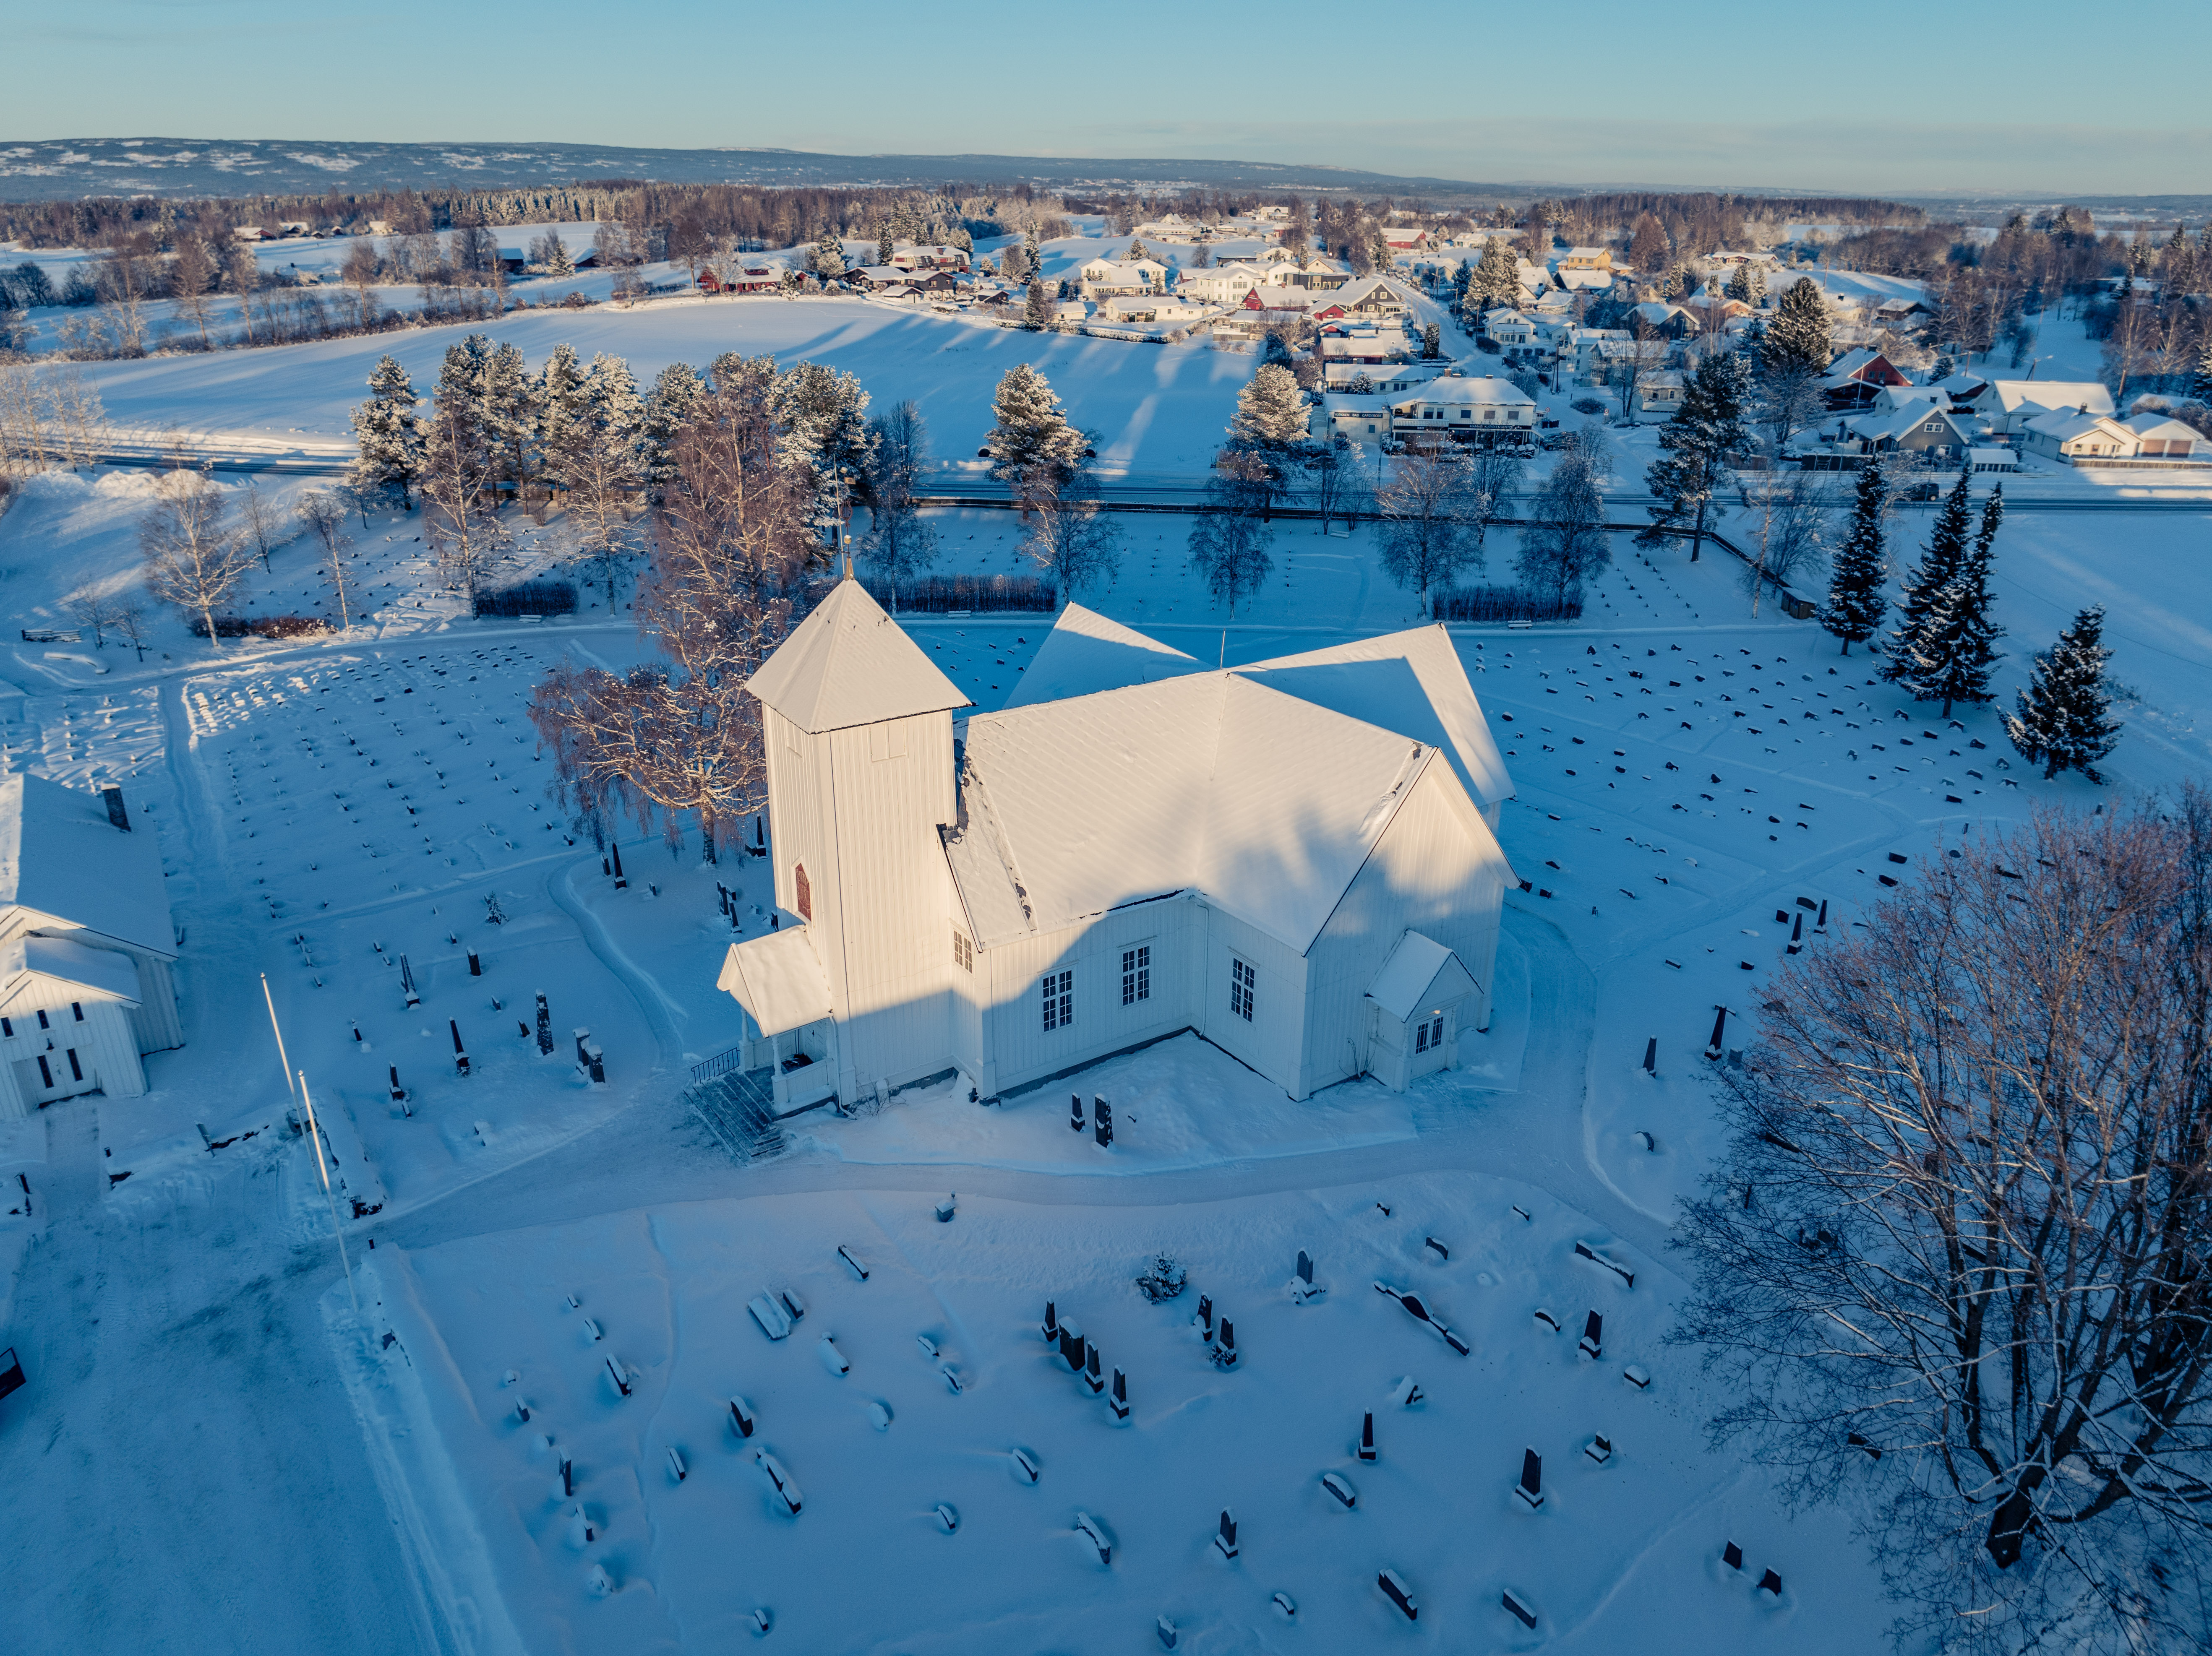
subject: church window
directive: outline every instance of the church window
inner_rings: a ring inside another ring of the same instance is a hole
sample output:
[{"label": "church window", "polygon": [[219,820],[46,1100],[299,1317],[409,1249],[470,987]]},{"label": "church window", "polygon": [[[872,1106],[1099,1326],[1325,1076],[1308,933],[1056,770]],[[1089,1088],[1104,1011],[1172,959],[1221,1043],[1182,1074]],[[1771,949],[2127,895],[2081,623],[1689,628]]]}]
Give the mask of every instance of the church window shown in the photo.
[{"label": "church window", "polygon": [[1073,974],[1071,969],[1045,974],[1042,982],[1042,1028],[1047,1033],[1066,1026],[1073,1021]]},{"label": "church window", "polygon": [[952,932],[953,956],[955,964],[962,969],[970,973],[974,971],[973,960],[973,946],[970,939],[956,928]]},{"label": "church window", "polygon": [[1248,1022],[1252,1021],[1256,974],[1254,967],[1240,959],[1231,956],[1231,991],[1230,1005],[1231,1012]]},{"label": "church window", "polygon": [[811,898],[810,881],[803,864],[794,864],[794,906],[802,919],[811,922]]},{"label": "church window", "polygon": [[1125,1006],[1150,999],[1150,944],[1145,944],[1122,951],[1121,983],[1121,1002]]},{"label": "church window", "polygon": [[1416,1036],[1415,1051],[1417,1054],[1441,1047],[1443,1043],[1443,1018],[1440,1014],[1431,1018],[1425,1018],[1416,1025]]}]

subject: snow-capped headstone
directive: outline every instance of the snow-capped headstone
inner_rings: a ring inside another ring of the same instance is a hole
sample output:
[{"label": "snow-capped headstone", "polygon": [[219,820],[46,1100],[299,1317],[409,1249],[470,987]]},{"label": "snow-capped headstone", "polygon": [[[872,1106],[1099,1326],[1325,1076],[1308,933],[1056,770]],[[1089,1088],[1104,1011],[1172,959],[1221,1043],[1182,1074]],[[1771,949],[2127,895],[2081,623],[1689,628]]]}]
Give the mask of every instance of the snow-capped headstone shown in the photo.
[{"label": "snow-capped headstone", "polygon": [[1130,1417],[1130,1408],[1127,1398],[1126,1378],[1122,1370],[1117,1367],[1113,1372],[1112,1386],[1109,1404],[1117,1423],[1126,1423]]},{"label": "snow-capped headstone", "polygon": [[1273,1594],[1271,1602],[1277,1613],[1285,1621],[1294,1621],[1297,1614],[1296,1602],[1286,1593],[1279,1591]]},{"label": "snow-capped headstone", "polygon": [[1519,1480],[1513,1490],[1532,1510],[1541,1507],[1544,1498],[1541,1489],[1541,1459],[1533,1448],[1524,1449],[1524,1458]]},{"label": "snow-capped headstone", "polygon": [[611,1351],[605,1356],[605,1364],[607,1373],[621,1396],[626,1398],[632,1394],[632,1384],[625,1367],[615,1354]]},{"label": "snow-capped headstone", "polygon": [[867,1281],[870,1274],[867,1266],[849,1247],[840,1245],[837,1250],[839,1256],[861,1283]]},{"label": "snow-capped headstone", "polygon": [[1046,1343],[1056,1346],[1060,1342],[1060,1329],[1056,1313],[1056,1307],[1054,1301],[1048,1301],[1041,1331]]},{"label": "snow-capped headstone", "polygon": [[1225,1560],[1235,1560],[1239,1555],[1237,1523],[1231,1508],[1224,1507],[1221,1511],[1213,1545]]},{"label": "snow-capped headstone", "polygon": [[933,1507],[933,1515],[944,1532],[949,1535],[957,1532],[960,1521],[957,1511],[950,1502],[939,1502]]},{"label": "snow-capped headstone", "polygon": [[1602,1435],[1594,1435],[1589,1443],[1585,1446],[1585,1455],[1594,1462],[1601,1465],[1609,1461],[1613,1453],[1613,1447],[1608,1438]]},{"label": "snow-capped headstone", "polygon": [[957,1193],[951,1193],[934,1205],[935,1217],[939,1222],[950,1223],[957,1214]]},{"label": "snow-capped headstone", "polygon": [[1330,1471],[1322,1475],[1321,1483],[1324,1491],[1347,1511],[1356,1507],[1358,1496],[1356,1488],[1340,1473]]},{"label": "snow-capped headstone", "polygon": [[836,1345],[831,1336],[825,1334],[817,1342],[817,1354],[826,1369],[834,1375],[842,1377],[849,1373],[851,1364]]},{"label": "snow-capped headstone", "polygon": [[1401,1407],[1410,1408],[1425,1401],[1425,1394],[1411,1375],[1402,1377],[1395,1383],[1391,1392],[1392,1399]]},{"label": "snow-capped headstone", "polygon": [[1102,1096],[1094,1100],[1094,1135],[1096,1143],[1099,1148],[1110,1148],[1113,1141],[1113,1124],[1110,1106],[1108,1101]]},{"label": "snow-capped headstone", "polygon": [[1040,1464],[1023,1448],[1016,1447],[1009,1451],[1010,1471],[1016,1480],[1034,1486],[1042,1476]]},{"label": "snow-capped headstone", "polygon": [[1409,1586],[1395,1570],[1387,1568],[1377,1573],[1376,1582],[1378,1588],[1391,1603],[1409,1621],[1418,1620],[1418,1606],[1412,1596]]},{"label": "snow-capped headstone", "polygon": [[753,1408],[746,1399],[739,1396],[732,1396],[727,1402],[733,1429],[741,1439],[749,1439],[753,1435],[757,1425],[757,1420]]},{"label": "snow-capped headstone", "polygon": [[1356,1456],[1361,1462],[1374,1463],[1378,1458],[1374,1428],[1373,1413],[1370,1411],[1364,1411],[1362,1427]]},{"label": "snow-capped headstone", "polygon": [[1085,1512],[1078,1511],[1073,1527],[1096,1550],[1101,1566],[1110,1566],[1112,1546],[1100,1523]]},{"label": "snow-capped headstone", "polygon": [[1516,1594],[1510,1587],[1501,1591],[1501,1606],[1532,1631],[1537,1624],[1537,1613],[1523,1595]]},{"label": "snow-capped headstone", "polygon": [[1071,1107],[1070,1126],[1072,1131],[1079,1134],[1085,1131],[1085,1122],[1082,1095],[1079,1093],[1071,1095]]},{"label": "snow-capped headstone", "polygon": [[666,1450],[667,1463],[672,1477],[675,1483],[681,1484],[688,1477],[688,1470],[680,1452],[673,1446],[669,1446]]},{"label": "snow-capped headstone", "polygon": [[772,1341],[781,1341],[791,1332],[791,1322],[787,1314],[765,1295],[753,1296],[747,1307],[763,1331]]},{"label": "snow-capped headstone", "polygon": [[1602,1315],[1595,1308],[1587,1312],[1585,1326],[1577,1349],[1582,1355],[1595,1360],[1601,1356],[1602,1325]]}]

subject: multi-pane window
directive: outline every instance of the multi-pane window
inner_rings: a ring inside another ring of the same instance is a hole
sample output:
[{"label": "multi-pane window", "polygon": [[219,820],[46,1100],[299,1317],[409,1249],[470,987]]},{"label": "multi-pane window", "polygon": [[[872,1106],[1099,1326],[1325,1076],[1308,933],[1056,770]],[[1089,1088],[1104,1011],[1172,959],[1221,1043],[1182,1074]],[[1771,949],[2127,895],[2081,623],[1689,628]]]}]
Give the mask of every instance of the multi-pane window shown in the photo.
[{"label": "multi-pane window", "polygon": [[955,964],[962,969],[972,973],[974,968],[972,942],[956,928],[952,933],[953,958]]},{"label": "multi-pane window", "polygon": [[1042,981],[1042,1028],[1048,1033],[1070,1024],[1073,1018],[1073,969],[1045,974]]},{"label": "multi-pane window", "polygon": [[1122,951],[1121,980],[1121,1002],[1126,1006],[1150,998],[1150,944],[1146,944]]},{"label": "multi-pane window", "polygon": [[1443,1017],[1440,1014],[1431,1018],[1425,1019],[1416,1025],[1415,1052],[1419,1054],[1442,1046],[1443,1043]]},{"label": "multi-pane window", "polygon": [[1231,992],[1230,1004],[1231,1012],[1249,1022],[1253,1018],[1254,992],[1256,979],[1255,970],[1251,965],[1239,959],[1231,957]]}]

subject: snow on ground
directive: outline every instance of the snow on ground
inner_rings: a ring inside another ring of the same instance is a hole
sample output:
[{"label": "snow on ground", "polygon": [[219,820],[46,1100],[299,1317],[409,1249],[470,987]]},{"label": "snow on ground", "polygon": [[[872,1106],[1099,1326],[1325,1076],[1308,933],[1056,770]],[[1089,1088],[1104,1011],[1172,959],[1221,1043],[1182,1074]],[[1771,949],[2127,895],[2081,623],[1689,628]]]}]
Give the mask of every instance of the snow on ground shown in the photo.
[{"label": "snow on ground", "polygon": [[[1534,1188],[1471,1174],[1415,1176],[1299,1192],[1106,1210],[1058,1204],[1042,1185],[1024,1199],[964,1197],[947,1225],[920,1192],[854,1191],[679,1204],[377,1255],[380,1314],[398,1337],[358,1385],[422,1390],[499,1578],[516,1648],[716,1648],[765,1607],[777,1640],[809,1651],[1133,1650],[1165,1615],[1200,1652],[1364,1648],[1389,1638],[1423,1648],[1612,1648],[1672,1623],[1733,1650],[1865,1648],[1881,1612],[1833,1562],[1833,1523],[1784,1524],[1761,1482],[1704,1453],[1686,1364],[1658,1346],[1674,1290],[1639,1255]],[[1127,1374],[1132,1422],[1121,1429],[1038,1334],[1047,1300]],[[1420,1295],[1474,1345],[1464,1359],[1370,1286],[1377,1279]],[[1131,1283],[1154,1250],[1170,1252],[1191,1273],[1182,1297],[1149,1306]],[[1212,1368],[1193,1319],[1201,1293],[1236,1326],[1237,1370]],[[787,1339],[770,1343],[745,1308],[751,1295],[780,1289],[806,1309]],[[1300,1307],[1285,1292],[1298,1248],[1311,1250],[1327,1298]],[[1385,1568],[1411,1585],[1421,1620],[1409,1628],[1374,1586]],[[1540,1511],[1513,1495],[1525,1447],[1543,1456]],[[803,1510],[788,1515],[755,1459],[765,1452],[796,1485]],[[1634,1288],[1574,1254],[1577,1240],[1595,1242],[1638,1274]],[[1240,1556],[1230,1562],[1211,1547],[1223,1507],[1237,1514]],[[1742,1539],[1752,1574],[1720,1571],[1711,1557],[1730,1536]],[[1574,1344],[1591,1309],[1603,1316],[1601,1357],[1581,1357]],[[1087,1513],[1113,1547],[1109,1564],[1073,1529]],[[1346,1511],[1322,1488],[1324,1472],[1347,1480],[1358,1504]],[[1365,1412],[1373,1412],[1378,1460],[1354,1458]],[[1506,1589],[1537,1611],[1533,1634],[1507,1616]],[[1779,1602],[1750,1589],[1769,1566],[1785,1583]],[[758,1422],[749,1441],[731,1424],[733,1394]],[[1425,1400],[1401,1408],[1392,1388],[1409,1375]],[[1601,1434],[1615,1452],[1602,1467],[1583,1452]],[[862,1283],[837,1256],[842,1245],[868,1268]],[[1294,1626],[1271,1605],[1279,1591],[1296,1604]]]},{"label": "snow on ground", "polygon": [[678,360],[702,370],[724,351],[813,361],[860,373],[878,411],[910,398],[923,410],[939,458],[972,458],[991,423],[991,399],[999,380],[1017,362],[1034,363],[1060,393],[1072,421],[1099,434],[1101,464],[1144,470],[1201,471],[1209,462],[1255,357],[1185,341],[1158,347],[1002,327],[994,320],[859,300],[744,296],[659,301],[637,307],[514,312],[493,323],[457,325],[283,348],[83,365],[114,422],[153,434],[186,431],[198,439],[324,449],[351,446],[349,410],[366,397],[366,378],[381,355],[393,355],[427,395],[447,346],[473,331],[518,343],[535,371],[555,345],[569,343],[586,360],[599,351],[623,356],[642,385]]},{"label": "snow on ground", "polygon": [[[1754,620],[1734,560],[1616,547],[1577,626],[1455,630],[1519,786],[1500,835],[1531,891],[1510,899],[1494,1027],[1402,1099],[1362,1083],[1295,1106],[1189,1037],[1111,1062],[1067,1083],[1116,1100],[1115,1149],[1071,1134],[1058,1086],[982,1111],[956,1086],[911,1091],[868,1118],[797,1119],[791,1156],[737,1170],[677,1102],[690,1065],[738,1040],[738,1014],[711,982],[732,929],[767,923],[766,864],[738,855],[710,868],[627,829],[624,889],[554,808],[523,711],[529,683],[560,654],[617,667],[643,653],[626,614],[530,626],[465,620],[422,558],[419,518],[354,520],[367,620],[343,638],[210,650],[163,617],[143,664],[117,643],[0,645],[6,762],[80,786],[119,779],[170,873],[188,1045],[148,1059],[149,1097],[69,1101],[0,1137],[0,1330],[34,1379],[0,1408],[0,1477],[76,1547],[0,1613],[10,1647],[164,1648],[173,1601],[205,1604],[191,1648],[648,1648],[720,1644],[757,1601],[806,1649],[1132,1648],[1161,1612],[1192,1628],[1186,1649],[1289,1649],[1306,1635],[1268,1618],[1279,1587],[1336,1649],[1384,1637],[1375,1568],[1406,1574],[1437,1648],[1521,1647],[1496,1593],[1526,1588],[1549,1642],[1869,1648],[1882,1610],[1839,1519],[1778,1515],[1759,1477],[1702,1447],[1695,1371],[1655,1346],[1677,1285],[1665,1227],[1719,1149],[1701,1056],[1718,1004],[1736,1046],[1799,913],[1839,931],[1954,834],[2051,804],[2124,798],[2206,773],[2212,597],[2193,558],[2211,515],[2016,512],[1997,544],[2002,701],[2076,606],[2103,601],[2129,727],[2107,790],[2028,774],[1984,709],[1942,721],[1766,602]],[[1112,409],[1146,464],[1202,464],[1250,358],[994,332],[862,305],[727,303],[548,318],[656,335],[694,362],[725,348],[841,352],[881,402],[938,385],[940,453],[1015,350],[1060,354],[1069,400]],[[1085,601],[1200,658],[1244,661],[1412,623],[1417,604],[1381,575],[1370,536],[1280,525],[1268,586],[1231,626],[1185,568],[1186,517],[1126,518],[1121,573]],[[131,588],[143,474],[41,478],[0,522],[0,595],[18,627],[60,626],[71,592]],[[100,367],[129,395],[192,409],[198,373],[221,418],[336,430],[375,350],[442,343],[412,333],[351,345]],[[348,1239],[369,1313],[356,1322],[266,1029],[261,973],[340,1149]],[[908,617],[914,634],[981,707],[1004,701],[1049,617]],[[1176,1250],[1238,1324],[1247,1370],[1223,1376],[1127,1280],[1153,1247]],[[1129,1369],[1138,1424],[1116,1435],[1026,1331],[1050,1295]],[[1013,513],[938,513],[945,570],[1022,573]],[[750,1398],[809,1509],[783,1520],[722,1423],[729,1392]],[[309,610],[324,596],[304,541],[277,546],[241,608]],[[1419,1287],[1477,1347],[1457,1359],[1365,1284],[1378,1275]],[[572,1453],[599,1540],[572,1551],[538,1429]],[[1731,1536],[1784,1575],[1789,1598],[1765,1607],[1709,1562]],[[793,1340],[769,1346],[742,1307],[772,1281],[812,1307]],[[1607,1240],[1641,1267],[1624,1292],[1571,1259],[1576,1236]],[[1111,1569],[1085,1564],[1066,1527],[1081,1507],[1119,1538]],[[1524,1445],[1546,1456],[1546,1509],[1520,1513],[1508,1489]],[[1304,1311],[1279,1295],[1302,1245],[1334,1291]],[[524,571],[561,557],[560,519],[519,525]],[[1577,1363],[1570,1337],[1589,1307],[1606,1310],[1606,1363]],[[1384,1437],[1376,1468],[1348,1466],[1345,1447],[1370,1403]],[[585,1025],[607,1052],[605,1089],[575,1075],[570,1031]],[[1235,1567],[1205,1550],[1221,1504],[1247,1525]],[[1328,1511],[1316,1480],[1340,1465],[1362,1492],[1356,1513]],[[626,1401],[599,1384],[609,1346],[642,1375]],[[912,1340],[927,1332],[963,1373],[956,1398]],[[1412,1371],[1431,1402],[1394,1415],[1382,1393]],[[814,1353],[826,1325],[854,1366],[832,1380]],[[1579,1444],[1610,1425],[1620,1454],[1601,1472]],[[1035,1489],[1006,1477],[1015,1444],[1044,1465]],[[556,1052],[522,1034],[548,993]],[[1489,579],[1509,578],[1510,530],[1492,534]],[[870,1260],[868,1284],[840,1276],[839,1241]],[[304,1546],[322,1563],[305,1589],[282,1562]],[[404,952],[422,1004],[406,1008],[393,958]],[[447,1019],[461,1026],[473,1074],[455,1073]],[[938,1500],[960,1509],[959,1534],[930,1532]],[[952,1225],[929,1216],[945,1188],[963,1192]],[[1658,1377],[1647,1395],[1618,1379],[1626,1361]],[[543,1419],[507,1424],[517,1389]],[[1542,1303],[1571,1335],[1533,1331]]]}]

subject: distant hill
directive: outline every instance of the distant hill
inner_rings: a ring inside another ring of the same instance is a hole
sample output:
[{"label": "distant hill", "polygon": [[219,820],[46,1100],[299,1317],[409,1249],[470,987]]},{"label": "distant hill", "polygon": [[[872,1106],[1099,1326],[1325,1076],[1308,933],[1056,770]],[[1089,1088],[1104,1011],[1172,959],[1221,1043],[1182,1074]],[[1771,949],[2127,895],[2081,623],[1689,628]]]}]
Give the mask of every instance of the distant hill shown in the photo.
[{"label": "distant hill", "polygon": [[1386,174],[1328,167],[1198,159],[1084,159],[977,155],[849,156],[768,149],[664,149],[556,143],[474,144],[346,143],[312,140],[111,139],[0,141],[0,200],[28,201],[118,195],[179,197],[313,194],[441,186],[530,186],[617,179],[763,185],[929,187],[954,183],[1028,182],[1053,189],[1164,189],[1197,185],[1234,190],[1327,190],[1369,195],[1526,197],[1534,187]]}]

